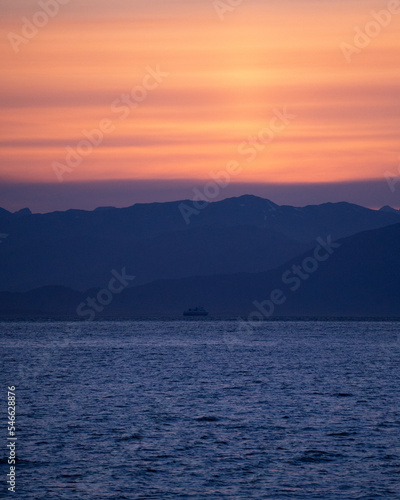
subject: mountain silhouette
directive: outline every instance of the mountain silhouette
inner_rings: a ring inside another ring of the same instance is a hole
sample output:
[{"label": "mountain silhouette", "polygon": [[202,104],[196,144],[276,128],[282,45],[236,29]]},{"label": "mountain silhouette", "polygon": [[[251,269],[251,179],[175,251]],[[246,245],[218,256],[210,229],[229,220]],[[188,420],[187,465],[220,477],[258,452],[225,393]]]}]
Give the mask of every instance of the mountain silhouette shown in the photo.
[{"label": "mountain silhouette", "polygon": [[[290,260],[283,265],[271,271],[259,273],[242,273],[161,280],[127,289],[115,296],[110,304],[101,312],[96,314],[96,318],[145,318],[180,317],[184,309],[201,303],[210,313],[210,317],[228,317],[250,319],[263,308],[270,310],[268,304],[274,291],[280,290],[281,303],[275,306],[272,315],[265,314],[263,318],[290,317],[372,317],[380,318],[400,317],[400,261],[397,256],[400,245],[400,223],[380,229],[365,231],[349,237],[340,239],[333,244],[330,252],[317,242],[314,248]],[[25,293],[0,292],[0,314],[4,317],[64,317],[72,319],[86,319],[87,316],[77,314],[77,307],[91,297],[96,297],[98,289],[89,290],[83,293],[60,287],[44,287]],[[295,282],[294,266],[301,266],[303,277]],[[314,265],[317,246],[324,260]],[[329,248],[329,238],[321,239]]]},{"label": "mountain silhouette", "polygon": [[383,210],[377,211],[344,202],[302,207],[280,206],[268,200],[248,195],[209,204],[190,217],[189,225],[182,215],[182,207],[196,207],[191,200],[165,203],[137,204],[127,208],[101,207],[93,211],[73,210],[43,214],[31,214],[28,208],[13,214],[0,208],[0,232],[9,235],[0,246],[0,291],[27,291],[44,286],[63,286],[82,291],[95,287],[103,287],[113,269],[125,267],[136,277],[133,287],[161,279],[183,278],[198,275],[233,274],[243,272],[263,272],[273,269],[313,246],[316,238],[330,235],[335,239],[400,222],[400,212]]}]

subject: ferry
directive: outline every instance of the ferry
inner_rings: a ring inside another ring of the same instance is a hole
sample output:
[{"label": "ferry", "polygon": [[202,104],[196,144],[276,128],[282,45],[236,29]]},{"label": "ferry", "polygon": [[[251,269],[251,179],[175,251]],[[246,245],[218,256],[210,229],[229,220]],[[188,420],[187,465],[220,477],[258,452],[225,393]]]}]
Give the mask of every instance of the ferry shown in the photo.
[{"label": "ferry", "polygon": [[197,307],[193,308],[190,308],[186,310],[183,312],[183,316],[208,316],[209,313],[202,307]]}]

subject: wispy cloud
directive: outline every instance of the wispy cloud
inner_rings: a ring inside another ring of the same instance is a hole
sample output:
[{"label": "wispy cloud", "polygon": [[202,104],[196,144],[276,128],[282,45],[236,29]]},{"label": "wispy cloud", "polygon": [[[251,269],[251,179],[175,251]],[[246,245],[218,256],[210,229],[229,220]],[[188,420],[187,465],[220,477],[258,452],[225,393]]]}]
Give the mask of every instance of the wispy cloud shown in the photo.
[{"label": "wispy cloud", "polygon": [[[365,26],[377,2],[329,1],[322,4],[309,0],[302,2],[242,2],[221,24],[211,2],[155,1],[150,3],[122,0],[111,3],[88,0],[65,4],[58,13],[19,54],[15,54],[5,37],[0,43],[0,53],[3,62],[0,98],[2,113],[0,155],[1,179],[17,182],[52,182],[53,172],[47,166],[65,155],[65,145],[80,141],[82,129],[92,130],[108,112],[111,102],[142,78],[146,67],[156,64],[168,69],[170,76],[137,113],[132,113],[113,134],[109,134],[82,167],[71,173],[68,180],[76,182],[121,179],[163,179],[179,178],[206,179],[210,169],[220,170],[234,153],[236,146],[265,123],[277,103],[285,103],[299,118],[288,131],[246,169],[237,181],[263,183],[350,181],[381,178],[388,159],[380,151],[397,151],[400,120],[398,111],[399,83],[397,68],[400,16],[393,15],[391,22],[349,66],[339,48],[341,42],[352,38],[355,25]],[[5,33],[17,30],[23,16],[30,19],[39,8],[36,2],[15,1],[11,10],[6,4],[1,22]]]}]

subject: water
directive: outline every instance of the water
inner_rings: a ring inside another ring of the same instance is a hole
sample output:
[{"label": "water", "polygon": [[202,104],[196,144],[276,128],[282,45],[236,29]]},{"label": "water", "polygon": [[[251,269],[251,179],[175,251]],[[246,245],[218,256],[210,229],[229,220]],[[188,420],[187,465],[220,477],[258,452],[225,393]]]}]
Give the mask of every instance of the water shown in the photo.
[{"label": "water", "polygon": [[[3,404],[1,465],[2,497],[29,499],[220,499],[355,499],[400,498],[400,407],[399,403],[400,361],[399,323],[351,322],[266,322],[247,335],[237,331],[236,322],[183,321],[177,322],[26,323],[2,323],[0,343],[3,361],[0,380]],[[15,385],[17,396],[17,493],[8,493],[4,486],[9,467],[6,461],[6,393],[8,385]]]}]

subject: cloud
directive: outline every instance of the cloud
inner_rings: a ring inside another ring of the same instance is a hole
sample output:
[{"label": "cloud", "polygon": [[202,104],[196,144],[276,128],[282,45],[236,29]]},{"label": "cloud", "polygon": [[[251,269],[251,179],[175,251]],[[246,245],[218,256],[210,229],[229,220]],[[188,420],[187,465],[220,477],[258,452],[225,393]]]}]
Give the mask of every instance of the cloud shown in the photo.
[{"label": "cloud", "polygon": [[[228,161],[238,159],[238,146],[268,123],[275,107],[285,106],[297,115],[295,122],[251,164],[245,164],[239,182],[308,184],[380,178],[385,170],[397,168],[398,131],[400,127],[398,53],[400,41],[396,29],[397,17],[349,66],[340,51],[340,42],[353,40],[355,25],[366,25],[373,2],[346,1],[243,1],[221,24],[211,2],[117,0],[111,3],[103,0],[84,0],[65,4],[58,14],[16,56],[5,36],[0,42],[0,56],[3,62],[0,95],[2,114],[0,153],[0,180],[10,182],[53,183],[52,163],[64,160],[67,146],[73,147],[83,138],[83,129],[92,130],[104,118],[112,119],[116,128],[82,165],[71,174],[70,181],[95,183],[103,180],[192,178],[194,182],[207,177],[210,170],[223,168]],[[111,109],[112,103],[140,83],[147,66],[159,64],[169,75],[167,80],[123,122]],[[31,17],[38,7],[36,1],[14,0],[12,8],[6,2],[2,24],[5,31],[21,29],[21,16]]]}]

